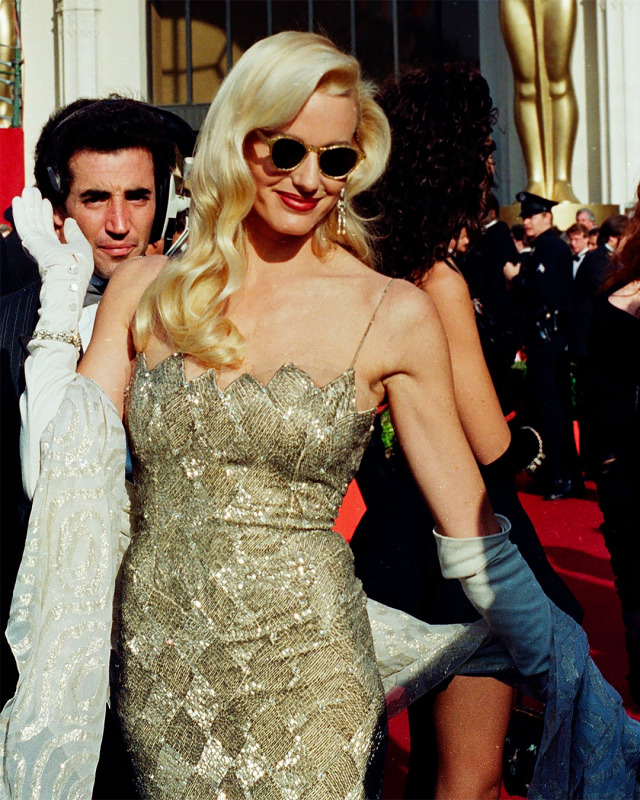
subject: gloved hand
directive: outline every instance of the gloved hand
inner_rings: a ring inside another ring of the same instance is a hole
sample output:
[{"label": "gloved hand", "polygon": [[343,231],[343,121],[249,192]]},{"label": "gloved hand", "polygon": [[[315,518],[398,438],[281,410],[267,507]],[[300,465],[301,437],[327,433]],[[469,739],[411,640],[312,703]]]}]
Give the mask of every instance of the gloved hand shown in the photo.
[{"label": "gloved hand", "polygon": [[508,651],[521,674],[528,676],[542,675],[549,670],[552,635],[552,617],[550,603],[516,546],[509,540],[510,522],[504,517],[496,515],[502,529],[499,534],[461,539],[443,536],[434,531],[442,573],[445,578],[458,578],[467,597]]},{"label": "gloved hand", "polygon": [[43,281],[40,296],[40,320],[36,328],[36,334],[40,331],[55,334],[76,334],[85,294],[94,269],[92,248],[73,218],[66,218],[64,225],[65,244],[60,242],[54,229],[52,205],[48,199],[42,199],[38,188],[28,187],[23,190],[22,196],[14,198],[12,206],[15,225],[25,250],[36,261]]},{"label": "gloved hand", "polygon": [[43,200],[38,189],[28,187],[13,202],[14,221],[24,247],[37,263],[42,279],[40,298],[39,319],[28,347],[29,355],[25,364],[26,389],[20,400],[21,426],[21,453],[23,482],[27,496],[32,497],[40,469],[40,442],[44,431],[57,412],[69,384],[75,377],[80,344],[78,327],[86,291],[94,269],[92,248],[73,219],[69,218],[64,223],[65,245],[59,241],[54,228],[51,202]]}]

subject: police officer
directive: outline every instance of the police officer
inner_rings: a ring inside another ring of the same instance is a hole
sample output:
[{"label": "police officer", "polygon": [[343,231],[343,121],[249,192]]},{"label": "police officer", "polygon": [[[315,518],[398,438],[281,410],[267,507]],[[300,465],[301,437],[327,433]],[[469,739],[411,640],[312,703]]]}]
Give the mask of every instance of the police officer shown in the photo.
[{"label": "police officer", "polygon": [[533,422],[542,434],[546,456],[547,487],[544,499],[549,500],[563,499],[581,493],[584,488],[577,466],[577,456],[573,434],[570,386],[570,366],[567,350],[568,316],[573,276],[571,251],[553,230],[552,209],[556,202],[524,191],[517,194],[516,200],[521,203],[521,216],[526,234],[534,243],[527,259],[518,264],[507,263],[504,268],[512,298],[525,320],[525,342],[527,361],[527,377]]}]

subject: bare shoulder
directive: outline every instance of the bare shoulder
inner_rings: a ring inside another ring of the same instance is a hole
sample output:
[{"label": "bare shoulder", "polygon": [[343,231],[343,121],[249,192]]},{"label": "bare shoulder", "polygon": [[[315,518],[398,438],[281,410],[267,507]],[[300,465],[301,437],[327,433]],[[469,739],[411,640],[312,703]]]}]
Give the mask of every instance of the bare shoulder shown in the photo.
[{"label": "bare shoulder", "polygon": [[389,397],[393,389],[398,387],[397,379],[403,380],[411,376],[421,382],[432,370],[449,369],[449,359],[447,341],[439,314],[433,300],[418,287],[403,279],[396,279],[389,285],[385,299],[378,310],[374,336],[382,383]]},{"label": "bare shoulder", "polygon": [[384,337],[383,348],[389,351],[410,352],[416,353],[421,351],[433,341],[433,337],[440,338],[442,329],[441,322],[435,305],[430,297],[418,287],[403,279],[395,279],[389,284],[389,278],[383,278],[388,284],[385,300],[380,306],[378,313],[380,323],[377,327],[378,333]]},{"label": "bare shoulder", "polygon": [[117,267],[108,285],[121,292],[142,294],[149,284],[156,278],[168,261],[167,257],[160,255],[152,255],[132,259],[124,262]]},{"label": "bare shoulder", "polygon": [[130,319],[133,315],[145,290],[157,276],[167,262],[166,256],[149,256],[129,260],[119,265],[110,279],[103,300],[110,309],[116,306],[123,315]]},{"label": "bare shoulder", "polygon": [[[395,279],[388,285],[388,301],[386,305],[389,323],[404,329],[413,324],[417,324],[422,321],[427,322],[437,316],[433,301],[422,289],[403,279]],[[390,281],[385,276],[385,282]]]},{"label": "bare shoulder", "polygon": [[442,261],[437,261],[425,275],[421,287],[438,305],[442,304],[448,307],[452,305],[462,303],[468,306],[470,299],[468,285],[464,277]]},{"label": "bare shoulder", "polygon": [[634,316],[640,315],[640,280],[635,280],[627,284],[610,295],[609,302],[613,305],[621,309]]}]

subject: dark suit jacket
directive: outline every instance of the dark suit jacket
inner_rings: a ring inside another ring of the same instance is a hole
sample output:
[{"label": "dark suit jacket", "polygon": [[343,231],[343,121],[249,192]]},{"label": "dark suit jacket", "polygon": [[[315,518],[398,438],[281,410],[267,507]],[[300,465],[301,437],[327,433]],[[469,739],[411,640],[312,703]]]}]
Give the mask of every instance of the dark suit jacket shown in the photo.
[{"label": "dark suit jacket", "polygon": [[502,317],[510,317],[515,313],[512,309],[506,280],[503,273],[503,268],[506,262],[517,263],[520,259],[508,227],[504,222],[499,220],[484,230],[476,246],[469,252],[465,266],[464,272],[475,296],[479,298],[485,308],[493,314]]},{"label": "dark suit jacket", "polygon": [[521,322],[511,299],[503,270],[506,262],[518,263],[519,256],[508,227],[503,221],[497,221],[484,229],[477,243],[468,254],[462,271],[469,284],[472,297],[480,301],[481,308],[474,302],[477,326],[486,363],[499,398],[506,410],[510,410],[517,401],[513,394],[513,374],[510,368],[523,341]]},{"label": "dark suit jacket", "polygon": [[19,237],[15,232],[11,232],[7,237],[0,237],[0,295],[8,295],[35,282],[39,282],[39,274],[37,264],[29,258],[24,251]]},{"label": "dark suit jacket", "polygon": [[0,684],[0,700],[4,703],[14,693],[17,674],[14,660],[4,636],[14,584],[23,551],[30,508],[30,503],[22,488],[19,444],[20,418],[18,400],[24,388],[24,364],[27,355],[26,346],[37,322],[39,303],[39,281],[18,291],[0,298],[0,401],[1,405],[0,424],[1,435],[0,554],[1,581],[0,588],[0,618],[2,670]]},{"label": "dark suit jacket", "polygon": [[[36,281],[10,294],[0,297],[0,350],[2,361],[2,376],[5,377],[5,366],[8,370],[7,376],[13,387],[17,399],[24,389],[24,381],[23,368],[27,354],[26,345],[32,334],[38,319],[40,281]],[[2,397],[4,401],[4,390]]]},{"label": "dark suit jacket", "polygon": [[612,267],[611,252],[602,244],[597,249],[587,253],[579,267],[574,283],[573,300],[570,321],[570,333],[569,342],[571,358],[578,360],[588,358],[587,336],[596,299],[601,287],[610,274]]}]

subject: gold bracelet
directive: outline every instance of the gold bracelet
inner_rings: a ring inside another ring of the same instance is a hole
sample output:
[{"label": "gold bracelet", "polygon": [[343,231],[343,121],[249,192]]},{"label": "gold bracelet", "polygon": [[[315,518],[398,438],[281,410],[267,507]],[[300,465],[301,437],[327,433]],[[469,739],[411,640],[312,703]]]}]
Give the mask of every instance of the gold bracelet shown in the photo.
[{"label": "gold bracelet", "polygon": [[82,343],[79,333],[74,334],[67,332],[55,332],[44,330],[38,330],[33,334],[32,339],[49,340],[59,341],[70,344],[77,348],[78,350],[82,348]]}]

